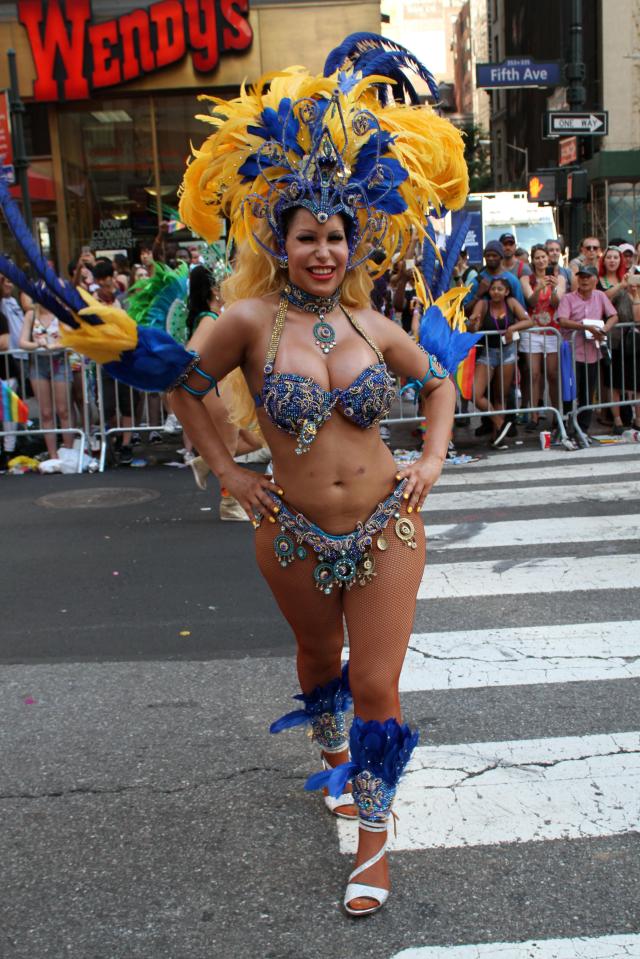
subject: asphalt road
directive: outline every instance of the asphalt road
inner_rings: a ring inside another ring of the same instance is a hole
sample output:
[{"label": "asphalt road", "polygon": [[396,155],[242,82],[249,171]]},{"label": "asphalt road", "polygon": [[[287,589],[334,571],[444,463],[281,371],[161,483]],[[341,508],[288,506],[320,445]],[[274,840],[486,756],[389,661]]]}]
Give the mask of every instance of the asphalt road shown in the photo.
[{"label": "asphalt road", "polygon": [[[3,749],[0,770],[0,959],[309,959],[394,958],[406,949],[468,944],[640,933],[640,805],[624,798],[625,826],[610,826],[611,809],[596,817],[576,798],[579,822],[554,839],[544,833],[556,814],[524,805],[508,835],[506,784],[495,812],[505,837],[479,842],[468,837],[472,816],[462,817],[460,839],[429,841],[421,833],[436,815],[437,793],[423,789],[424,800],[399,802],[400,849],[392,856],[393,891],[388,907],[371,919],[349,921],[338,908],[349,867],[345,841],[318,798],[300,787],[317,762],[301,732],[269,737],[268,723],[289,708],[296,688],[291,637],[253,563],[250,524],[219,523],[215,495],[198,493],[185,472],[161,467],[88,476],[0,477],[0,520],[4,550],[0,694]],[[494,676],[490,655],[479,679],[473,654],[457,650],[446,667],[469,672],[453,682],[406,682],[405,719],[421,729],[421,743],[434,751],[473,744],[575,743],[576,763],[589,758],[596,737],[636,734],[640,685],[633,635],[640,595],[633,564],[640,554],[633,521],[640,498],[557,504],[545,491],[566,486],[565,470],[582,463],[584,491],[640,481],[640,458],[602,450],[543,459],[557,471],[552,481],[542,478],[541,462],[523,457],[508,488],[525,490],[518,508],[487,505],[484,497],[508,487],[470,473],[478,500],[471,510],[439,509],[436,500],[426,526],[442,530],[442,548],[432,550],[426,589],[442,573],[454,582],[462,561],[501,562],[498,587],[483,596],[445,594],[420,600],[412,648],[418,669],[423,636],[435,667],[448,658],[428,643],[434,629],[473,639],[476,631],[498,627],[516,641],[523,627],[542,626],[543,632],[607,621],[632,636],[625,654],[585,649],[578,665],[589,677],[562,670],[579,668],[540,652],[545,670],[516,681]],[[550,569],[569,554],[575,562],[625,562],[629,571],[613,589],[603,589],[597,571],[577,587],[560,590]],[[612,541],[580,539],[579,519],[598,516],[606,523],[621,515],[630,529]],[[508,521],[520,523],[521,539],[503,547],[482,546],[478,537]],[[509,593],[508,576],[533,573],[538,587]],[[633,781],[638,742],[613,773]],[[554,523],[570,515],[577,523],[569,542],[554,533]],[[524,836],[530,811],[540,815],[539,836]],[[448,484],[452,470],[443,479],[443,495],[468,488]],[[452,523],[465,548],[446,542]],[[530,650],[518,663],[539,670]],[[513,790],[513,803],[527,786],[529,773]],[[589,474],[590,463],[605,469],[604,477]]]}]

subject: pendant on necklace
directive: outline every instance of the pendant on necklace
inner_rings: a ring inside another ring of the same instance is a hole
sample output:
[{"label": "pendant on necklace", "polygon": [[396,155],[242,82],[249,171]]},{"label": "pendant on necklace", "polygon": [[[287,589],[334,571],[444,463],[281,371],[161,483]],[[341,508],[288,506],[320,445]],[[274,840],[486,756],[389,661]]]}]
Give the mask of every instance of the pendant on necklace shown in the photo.
[{"label": "pendant on necklace", "polygon": [[336,335],[335,330],[331,324],[327,321],[323,312],[318,313],[319,320],[313,325],[313,333],[315,340],[315,344],[321,349],[323,353],[328,354],[335,345],[336,339]]}]

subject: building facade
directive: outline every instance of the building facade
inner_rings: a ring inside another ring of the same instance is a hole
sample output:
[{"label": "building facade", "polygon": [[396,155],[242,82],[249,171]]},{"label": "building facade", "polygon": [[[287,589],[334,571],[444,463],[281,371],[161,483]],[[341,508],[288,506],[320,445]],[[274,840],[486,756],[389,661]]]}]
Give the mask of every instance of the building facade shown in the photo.
[{"label": "building facade", "polygon": [[[210,104],[196,100],[199,93],[227,98],[237,94],[241,82],[253,82],[263,74],[297,62],[321,73],[326,53],[352,31],[380,32],[380,4],[371,0],[179,0],[151,3],[140,0],[30,0],[22,3],[0,3],[0,50],[15,49],[20,93],[25,105],[25,140],[29,162],[29,186],[36,230],[44,253],[54,259],[62,275],[84,246],[105,251],[127,250],[132,257],[155,236],[162,220],[171,219],[178,202],[177,192],[191,147],[202,141],[209,131],[196,114],[207,114]],[[0,249],[12,253],[12,240],[0,221]],[[7,60],[0,57],[0,91],[9,87]],[[191,235],[184,230],[174,238],[187,240]]]},{"label": "building facade", "polygon": [[489,42],[487,0],[466,0],[461,9],[456,20],[453,45],[454,49],[456,110],[463,123],[475,125],[488,136],[490,122],[490,111],[489,94],[476,86],[476,64],[488,61]]},{"label": "building facade", "polygon": [[[615,4],[594,0],[582,0],[582,40],[585,71],[585,111],[606,109],[609,114],[609,134],[605,137],[578,137],[576,164],[588,170],[589,192],[583,231],[595,233],[603,240],[613,237],[638,242],[640,235],[640,0],[616,0]],[[491,131],[493,176],[496,189],[516,189],[525,187],[525,173],[560,167],[560,145],[558,139],[543,139],[543,115],[550,110],[567,109],[566,87],[552,89],[504,89],[491,92]],[[530,56],[539,61],[570,62],[570,32],[572,4],[545,0],[529,3],[524,0],[488,0],[489,40],[489,61],[498,63],[510,56]],[[567,233],[567,210],[561,206],[559,227]]]}]

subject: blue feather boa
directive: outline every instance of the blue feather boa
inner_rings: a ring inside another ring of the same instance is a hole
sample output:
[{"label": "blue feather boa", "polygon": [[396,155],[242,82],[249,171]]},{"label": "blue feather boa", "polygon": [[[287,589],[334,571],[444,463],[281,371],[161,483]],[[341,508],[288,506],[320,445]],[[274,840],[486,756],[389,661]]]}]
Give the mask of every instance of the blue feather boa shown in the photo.
[{"label": "blue feather boa", "polygon": [[356,716],[353,721],[350,733],[350,744],[351,760],[334,768],[323,771],[310,776],[305,784],[305,790],[313,790],[326,787],[331,796],[338,797],[344,792],[347,782],[364,770],[368,770],[373,776],[378,777],[391,789],[395,789],[418,741],[419,735],[417,731],[413,732],[407,724],[400,724],[393,718],[389,718],[383,724],[375,720],[365,721]]}]

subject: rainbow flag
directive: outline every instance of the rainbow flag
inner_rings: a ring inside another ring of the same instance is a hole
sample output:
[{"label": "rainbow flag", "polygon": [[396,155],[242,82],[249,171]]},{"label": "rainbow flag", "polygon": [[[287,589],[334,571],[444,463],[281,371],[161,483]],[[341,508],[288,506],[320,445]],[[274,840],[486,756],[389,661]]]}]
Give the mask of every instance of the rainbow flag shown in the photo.
[{"label": "rainbow flag", "polygon": [[459,364],[455,376],[455,380],[458,388],[463,399],[468,400],[472,397],[473,384],[476,360],[476,348],[474,345],[463,360]]},{"label": "rainbow flag", "polygon": [[23,424],[27,422],[29,418],[29,413],[27,404],[10,388],[6,382],[0,380],[0,421]]}]

